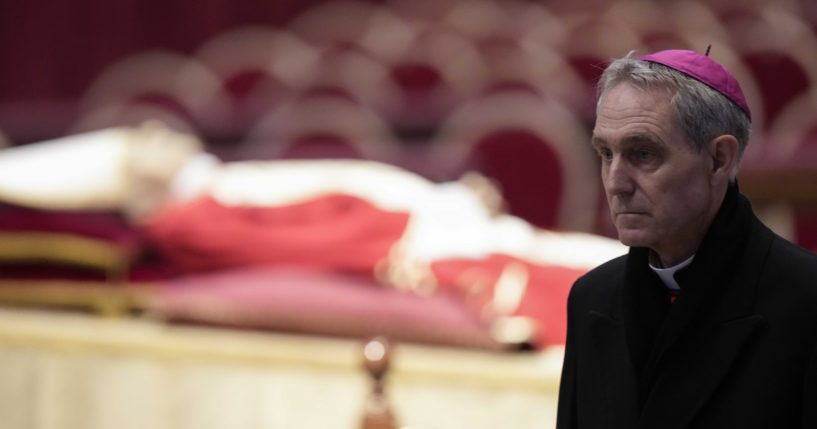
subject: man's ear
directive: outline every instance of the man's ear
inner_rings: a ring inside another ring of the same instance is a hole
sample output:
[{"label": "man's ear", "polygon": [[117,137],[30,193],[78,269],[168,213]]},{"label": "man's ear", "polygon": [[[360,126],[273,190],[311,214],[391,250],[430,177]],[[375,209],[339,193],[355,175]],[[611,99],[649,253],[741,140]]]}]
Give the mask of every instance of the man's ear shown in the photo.
[{"label": "man's ear", "polygon": [[733,179],[737,172],[740,157],[739,152],[739,143],[735,137],[727,134],[719,136],[710,141],[709,146],[709,153],[712,158],[711,173],[713,180],[721,180],[728,181]]}]

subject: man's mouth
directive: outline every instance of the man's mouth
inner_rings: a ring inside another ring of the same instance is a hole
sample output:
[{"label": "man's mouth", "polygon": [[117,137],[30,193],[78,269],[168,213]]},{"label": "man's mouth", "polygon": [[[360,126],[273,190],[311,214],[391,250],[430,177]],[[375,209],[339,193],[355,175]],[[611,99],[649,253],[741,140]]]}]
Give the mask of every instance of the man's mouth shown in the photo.
[{"label": "man's mouth", "polygon": [[648,214],[647,212],[639,211],[618,211],[620,212],[615,212],[615,216],[635,215],[640,215],[644,216]]}]

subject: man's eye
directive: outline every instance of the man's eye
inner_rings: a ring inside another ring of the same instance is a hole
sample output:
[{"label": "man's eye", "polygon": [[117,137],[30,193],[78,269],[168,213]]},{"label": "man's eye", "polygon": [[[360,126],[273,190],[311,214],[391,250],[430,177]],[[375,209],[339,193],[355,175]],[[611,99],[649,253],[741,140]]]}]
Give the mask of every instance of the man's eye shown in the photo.
[{"label": "man's eye", "polygon": [[645,162],[650,161],[653,159],[653,153],[647,150],[639,150],[634,153],[636,159],[641,162]]},{"label": "man's eye", "polygon": [[612,160],[612,152],[608,149],[599,149],[598,152],[599,157],[604,161],[608,161]]}]

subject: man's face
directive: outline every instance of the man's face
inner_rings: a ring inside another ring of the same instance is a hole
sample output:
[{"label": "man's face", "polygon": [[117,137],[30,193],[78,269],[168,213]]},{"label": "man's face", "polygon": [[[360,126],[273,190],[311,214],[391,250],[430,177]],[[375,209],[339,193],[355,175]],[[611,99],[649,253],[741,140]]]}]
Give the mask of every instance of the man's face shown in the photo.
[{"label": "man's face", "polygon": [[601,175],[612,219],[622,243],[629,246],[648,247],[657,253],[665,264],[674,264],[689,256],[696,248],[707,229],[712,209],[713,193],[710,177],[713,163],[706,149],[699,153],[692,149],[677,126],[674,112],[670,104],[671,94],[665,90],[641,90],[627,83],[622,83],[604,93],[597,107],[597,117],[592,142],[601,159]]}]

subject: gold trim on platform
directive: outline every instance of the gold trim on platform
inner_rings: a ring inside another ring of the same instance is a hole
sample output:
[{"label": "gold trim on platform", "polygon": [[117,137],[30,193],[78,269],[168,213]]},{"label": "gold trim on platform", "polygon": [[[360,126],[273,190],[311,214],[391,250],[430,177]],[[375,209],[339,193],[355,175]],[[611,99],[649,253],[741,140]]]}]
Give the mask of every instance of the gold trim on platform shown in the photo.
[{"label": "gold trim on platform", "polygon": [[131,256],[120,247],[102,239],[86,237],[65,233],[29,231],[1,231],[0,236],[0,261],[50,261],[100,269],[104,270],[109,273],[123,273],[128,266]]},{"label": "gold trim on platform", "polygon": [[0,280],[0,303],[8,305],[69,308],[88,310],[105,317],[122,317],[131,311],[143,308],[145,296],[144,286],[134,285],[116,285],[112,283],[91,281],[14,279],[16,280]]}]

